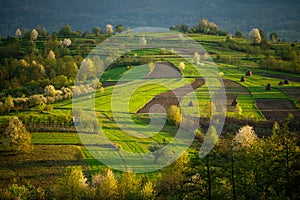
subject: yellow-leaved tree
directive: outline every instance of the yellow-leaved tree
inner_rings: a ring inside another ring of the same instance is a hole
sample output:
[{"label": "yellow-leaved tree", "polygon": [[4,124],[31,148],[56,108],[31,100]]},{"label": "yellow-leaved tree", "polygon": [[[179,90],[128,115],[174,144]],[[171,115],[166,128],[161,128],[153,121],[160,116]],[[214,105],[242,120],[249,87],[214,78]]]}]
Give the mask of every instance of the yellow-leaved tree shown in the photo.
[{"label": "yellow-leaved tree", "polygon": [[28,152],[32,150],[31,139],[31,135],[18,117],[14,117],[10,119],[8,126],[5,130],[1,135],[1,143],[4,148],[11,151],[16,152]]}]

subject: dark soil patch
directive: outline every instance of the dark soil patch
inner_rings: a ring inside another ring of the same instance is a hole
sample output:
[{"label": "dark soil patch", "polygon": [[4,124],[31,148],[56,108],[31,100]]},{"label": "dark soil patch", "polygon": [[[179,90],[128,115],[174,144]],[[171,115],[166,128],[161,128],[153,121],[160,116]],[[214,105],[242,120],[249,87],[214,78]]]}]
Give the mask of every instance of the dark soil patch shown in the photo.
[{"label": "dark soil patch", "polygon": [[161,106],[166,110],[172,105],[176,105],[178,106],[180,101],[184,96],[202,86],[205,84],[205,80],[201,78],[202,79],[199,78],[189,85],[178,88],[174,90],[163,93],[156,96],[148,103],[141,109],[136,113],[149,113],[150,107],[152,113],[162,113],[165,111],[159,106],[152,106],[156,104],[162,105]]},{"label": "dark soil patch", "polygon": [[262,74],[265,76],[273,78],[277,78],[279,79],[292,81],[296,82],[300,82],[300,78],[296,77],[289,76],[277,74]]},{"label": "dark soil patch", "polygon": [[300,96],[300,88],[281,88],[279,89],[291,98],[296,99],[298,99]]},{"label": "dark soil patch", "polygon": [[0,154],[0,188],[5,188],[16,181],[20,184],[26,184],[28,181],[35,186],[41,186],[45,188],[51,186],[56,183],[57,178],[61,176],[65,167],[70,166],[82,166],[84,171],[87,176],[88,174],[88,164],[83,155],[80,148],[76,146],[72,145],[35,145],[33,151],[27,154],[19,154],[15,155],[5,154]]},{"label": "dark soil patch", "polygon": [[172,63],[168,62],[155,62],[154,68],[152,72],[145,77],[146,78],[181,78],[182,76],[180,70],[175,66]]},{"label": "dark soil patch", "polygon": [[248,89],[240,84],[234,81],[229,80],[225,79],[223,81],[226,93],[227,103],[227,111],[233,112],[235,106],[232,106],[232,103],[234,99],[240,95],[250,95],[250,93]]},{"label": "dark soil patch", "polygon": [[284,121],[285,118],[287,118],[289,113],[293,114],[295,118],[299,118],[300,116],[300,110],[296,108],[295,107],[291,101],[284,99],[258,99],[260,100],[256,100],[256,103],[258,108],[263,114],[267,120],[280,122]]},{"label": "dark soil patch", "polygon": [[115,86],[116,84],[120,84],[127,83],[127,81],[107,81],[102,83],[102,87],[103,87],[106,88],[104,87]]}]

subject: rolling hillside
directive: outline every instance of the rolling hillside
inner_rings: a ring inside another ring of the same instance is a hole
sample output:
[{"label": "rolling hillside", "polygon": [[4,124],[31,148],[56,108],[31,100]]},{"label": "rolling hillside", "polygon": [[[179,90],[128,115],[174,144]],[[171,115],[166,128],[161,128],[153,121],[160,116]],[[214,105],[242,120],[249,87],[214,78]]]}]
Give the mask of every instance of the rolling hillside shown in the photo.
[{"label": "rolling hillside", "polygon": [[74,30],[90,31],[97,25],[104,29],[104,25],[108,23],[115,25],[120,24],[134,28],[146,26],[163,27],[168,27],[183,23],[193,26],[197,24],[202,17],[205,17],[219,25],[221,29],[233,33],[239,29],[246,33],[254,27],[258,27],[264,29],[267,33],[278,32],[281,38],[292,41],[299,40],[300,25],[299,18],[299,8],[300,4],[298,0],[278,1],[247,1],[195,0],[182,1],[180,0],[169,1],[155,0],[147,1],[149,0],[87,0],[82,7],[82,1],[76,0],[69,1],[63,0],[48,0],[44,1],[30,0],[17,0],[13,1],[1,0],[0,17],[0,34],[4,37],[15,34],[16,28],[26,28],[31,29],[35,27],[39,24],[43,25],[50,32],[60,29],[65,23],[70,23]]}]

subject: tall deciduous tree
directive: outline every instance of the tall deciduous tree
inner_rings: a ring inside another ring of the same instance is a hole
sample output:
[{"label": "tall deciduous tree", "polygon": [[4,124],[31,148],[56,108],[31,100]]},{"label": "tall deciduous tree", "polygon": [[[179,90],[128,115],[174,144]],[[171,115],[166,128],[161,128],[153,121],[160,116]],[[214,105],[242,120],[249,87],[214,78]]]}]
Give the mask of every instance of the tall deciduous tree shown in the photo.
[{"label": "tall deciduous tree", "polygon": [[116,27],[116,31],[119,33],[123,32],[124,30],[124,26],[120,24],[119,23]]},{"label": "tall deciduous tree", "polygon": [[92,31],[95,35],[96,36],[100,36],[98,35],[102,32],[101,31],[100,27],[96,26],[97,27],[94,27]]},{"label": "tall deciduous tree", "polygon": [[13,99],[11,95],[10,95],[5,99],[3,107],[3,111],[7,113],[10,112],[11,109],[14,108],[14,104]]},{"label": "tall deciduous tree", "polygon": [[164,198],[161,199],[174,199],[175,197],[179,199],[183,199],[178,197],[178,193],[177,191],[181,188],[183,184],[181,183],[184,181],[185,177],[185,173],[187,169],[189,163],[189,159],[188,155],[185,151],[180,157],[171,164],[165,168],[164,169],[162,175],[162,177],[157,184],[157,190],[158,194]]},{"label": "tall deciduous tree", "polygon": [[33,41],[37,39],[38,35],[38,31],[37,31],[34,29],[33,29],[30,36],[31,36],[31,38]]},{"label": "tall deciduous tree", "polygon": [[172,124],[178,126],[179,126],[180,122],[181,122],[182,118],[181,112],[179,107],[175,105],[171,105],[167,110],[167,121]]},{"label": "tall deciduous tree", "polygon": [[70,36],[74,33],[73,32],[70,25],[68,23],[64,25],[59,32],[59,35],[64,36]]},{"label": "tall deciduous tree", "polygon": [[235,137],[234,141],[238,148],[249,147],[254,144],[257,139],[257,136],[254,131],[252,126],[246,125],[240,129]]},{"label": "tall deciduous tree", "polygon": [[181,71],[185,69],[185,63],[184,62],[180,62],[179,64],[179,68]]},{"label": "tall deciduous tree", "polygon": [[144,47],[147,43],[147,41],[144,36],[140,38],[140,44]]},{"label": "tall deciduous tree", "polygon": [[50,60],[55,60],[55,53],[51,50],[50,50],[47,58]]},{"label": "tall deciduous tree", "polygon": [[49,85],[45,87],[44,90],[44,94],[47,98],[47,96],[55,97],[57,93],[57,91],[54,87],[53,85]]},{"label": "tall deciduous tree", "polygon": [[20,121],[18,117],[13,117],[9,122],[8,126],[5,130],[1,135],[1,144],[9,150],[16,152],[28,152],[32,150],[31,139],[31,135],[26,129],[21,120]]},{"label": "tall deciduous tree", "polygon": [[259,31],[261,38],[261,42],[260,43],[264,45],[268,44],[267,43],[267,37],[265,31],[263,29],[259,29]]},{"label": "tall deciduous tree", "polygon": [[62,175],[57,181],[55,189],[56,189],[55,193],[57,198],[60,199],[82,199],[86,190],[88,186],[86,182],[87,180],[83,174],[81,166],[69,166],[67,167],[66,167],[63,174]]},{"label": "tall deciduous tree", "polygon": [[200,64],[200,54],[197,52],[195,52],[194,55],[194,63],[196,64]]},{"label": "tall deciduous tree", "polygon": [[140,195],[140,190],[141,184],[140,180],[135,176],[137,175],[129,171],[124,173],[123,173],[119,182],[119,199],[123,199],[121,200],[128,199],[138,199]]},{"label": "tall deciduous tree", "polygon": [[109,200],[113,199],[117,199],[118,191],[117,192],[118,187],[117,182],[114,175],[112,170],[110,169],[106,169],[104,173],[95,175],[92,179],[92,186],[94,187],[95,191],[95,197],[101,199],[109,199]]},{"label": "tall deciduous tree", "polygon": [[260,32],[258,28],[254,28],[249,32],[249,36],[253,43],[255,44],[259,44],[261,41],[261,37]]},{"label": "tall deciduous tree", "polygon": [[16,30],[15,35],[18,37],[20,37],[22,34],[21,30],[19,28],[17,29]]},{"label": "tall deciduous tree", "polygon": [[141,191],[141,195],[142,199],[147,200],[151,200],[155,199],[156,194],[155,185],[150,181],[148,181],[143,187]]},{"label": "tall deciduous tree", "polygon": [[269,37],[271,38],[269,39],[273,42],[277,41],[278,39],[278,34],[276,32],[272,32]]},{"label": "tall deciduous tree", "polygon": [[243,33],[239,30],[238,29],[235,33],[235,37],[242,38],[243,37]]},{"label": "tall deciduous tree", "polygon": [[62,46],[69,47],[72,43],[73,42],[69,39],[64,39],[62,43],[64,45]]},{"label": "tall deciduous tree", "polygon": [[107,24],[106,27],[106,33],[110,35],[113,34],[113,26],[111,24]]}]

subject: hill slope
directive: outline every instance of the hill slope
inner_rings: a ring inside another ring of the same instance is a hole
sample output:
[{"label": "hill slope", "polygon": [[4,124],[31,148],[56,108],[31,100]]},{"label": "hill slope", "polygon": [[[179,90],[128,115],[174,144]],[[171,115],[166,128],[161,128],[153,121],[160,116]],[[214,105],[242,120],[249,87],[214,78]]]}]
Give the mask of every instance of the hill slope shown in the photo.
[{"label": "hill slope", "polygon": [[86,0],[83,5],[83,1],[75,0],[68,1],[62,0],[47,0],[43,1],[33,0],[17,0],[13,1],[1,0],[0,17],[0,34],[5,37],[14,34],[17,27],[26,28],[33,28],[40,24],[46,27],[48,31],[58,30],[66,22],[70,23],[75,30],[90,30],[97,25],[104,27],[105,23],[110,23],[114,25],[121,24],[132,27],[148,26],[167,27],[181,23],[186,23],[190,25],[194,25],[198,23],[201,18],[205,17],[217,24],[226,31],[234,33],[235,30],[240,29],[245,33],[255,26],[265,29],[267,33],[277,31],[281,37],[287,40],[295,40],[300,38],[300,21],[298,20],[300,16],[299,8],[300,2],[296,0],[281,1],[277,0],[273,1],[269,0],[265,1],[239,1],[235,0],[231,1],[211,0],[189,0],[185,1],[177,0],[170,1],[150,0]]}]

